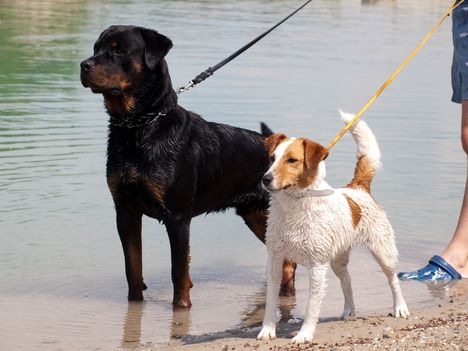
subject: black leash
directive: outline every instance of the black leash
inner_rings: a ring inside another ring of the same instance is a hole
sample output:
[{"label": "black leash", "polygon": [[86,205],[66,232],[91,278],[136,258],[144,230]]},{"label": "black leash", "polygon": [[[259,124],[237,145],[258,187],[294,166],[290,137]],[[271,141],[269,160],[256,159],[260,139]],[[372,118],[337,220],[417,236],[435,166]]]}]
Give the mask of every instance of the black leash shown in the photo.
[{"label": "black leash", "polygon": [[209,68],[195,77],[194,79],[190,81],[188,85],[184,87],[180,87],[177,91],[177,95],[181,93],[200,83],[212,75],[219,69],[228,63],[247,50],[279,26],[293,16],[311,2],[313,0],[308,0],[302,5],[297,9],[279,22],[275,25],[263,33],[241,48],[214,66]]}]

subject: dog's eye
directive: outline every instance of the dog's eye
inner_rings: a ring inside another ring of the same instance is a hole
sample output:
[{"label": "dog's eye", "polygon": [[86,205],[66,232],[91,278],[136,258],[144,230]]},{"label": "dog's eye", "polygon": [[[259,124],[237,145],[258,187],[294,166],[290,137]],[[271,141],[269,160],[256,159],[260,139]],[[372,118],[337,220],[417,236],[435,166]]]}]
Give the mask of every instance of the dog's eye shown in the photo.
[{"label": "dog's eye", "polygon": [[287,163],[291,163],[292,164],[297,162],[298,160],[294,158],[288,158],[287,161]]},{"label": "dog's eye", "polygon": [[122,50],[120,49],[116,49],[115,48],[114,53],[116,56],[120,56],[125,55],[125,52]]},{"label": "dog's eye", "polygon": [[269,157],[271,163],[273,163],[275,160],[275,156],[273,155]]}]

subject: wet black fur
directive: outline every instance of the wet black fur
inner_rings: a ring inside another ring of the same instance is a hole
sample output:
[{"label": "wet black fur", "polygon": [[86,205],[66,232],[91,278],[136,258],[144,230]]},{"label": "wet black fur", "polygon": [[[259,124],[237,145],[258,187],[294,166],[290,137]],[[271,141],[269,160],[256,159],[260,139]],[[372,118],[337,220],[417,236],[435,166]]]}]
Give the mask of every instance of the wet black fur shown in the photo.
[{"label": "wet black fur", "polygon": [[[146,286],[143,282],[141,267],[141,216],[146,215],[163,222],[166,226],[171,244],[172,260],[172,276],[174,287],[174,304],[184,307],[190,306],[187,284],[191,284],[188,274],[190,219],[201,214],[235,208],[238,214],[244,217],[250,213],[266,210],[268,206],[268,196],[258,182],[268,167],[269,161],[264,145],[264,137],[257,132],[206,121],[198,115],[179,106],[164,57],[172,46],[169,39],[150,29],[127,26],[112,26],[103,32],[96,43],[94,55],[82,63],[82,83],[97,93],[102,93],[105,98],[117,98],[124,93],[110,83],[106,86],[94,86],[92,71],[99,65],[109,73],[119,72],[132,81],[142,80],[137,89],[128,93],[135,98],[136,104],[130,111],[114,112],[107,106],[112,119],[131,118],[150,112],[167,112],[166,116],[159,117],[156,121],[137,128],[119,127],[109,124],[107,174],[116,208],[118,229],[125,255],[127,280],[129,285],[129,299],[140,300]],[[154,195],[148,184],[160,186],[163,194],[163,201]],[[133,62],[143,62],[143,71],[138,74],[132,68]],[[110,41],[119,43],[119,54],[114,54]],[[263,124],[262,130],[265,135],[271,134],[271,130]]]}]

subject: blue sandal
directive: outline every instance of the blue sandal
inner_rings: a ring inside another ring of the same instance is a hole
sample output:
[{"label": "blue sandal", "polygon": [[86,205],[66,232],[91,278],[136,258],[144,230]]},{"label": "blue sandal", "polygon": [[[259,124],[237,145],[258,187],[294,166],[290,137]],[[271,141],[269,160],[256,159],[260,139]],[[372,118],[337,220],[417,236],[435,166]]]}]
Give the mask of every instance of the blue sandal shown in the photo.
[{"label": "blue sandal", "polygon": [[461,274],[454,269],[449,263],[440,256],[436,255],[431,258],[428,265],[416,271],[408,272],[402,272],[398,273],[398,278],[402,280],[432,281],[443,280],[458,280],[462,279]]}]

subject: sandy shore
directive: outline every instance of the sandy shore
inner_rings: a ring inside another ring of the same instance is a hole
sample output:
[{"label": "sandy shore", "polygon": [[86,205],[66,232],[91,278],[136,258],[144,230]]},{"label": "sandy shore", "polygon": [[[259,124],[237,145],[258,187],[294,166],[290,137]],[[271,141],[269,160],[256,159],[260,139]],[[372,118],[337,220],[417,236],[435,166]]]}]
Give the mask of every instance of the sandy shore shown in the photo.
[{"label": "sandy shore", "polygon": [[359,316],[353,320],[343,321],[328,321],[319,323],[313,343],[298,346],[290,343],[289,339],[297,333],[301,323],[280,323],[278,330],[278,339],[267,342],[259,341],[255,339],[260,327],[232,330],[206,335],[184,337],[164,345],[147,345],[141,350],[184,351],[202,351],[206,350],[233,351],[253,350],[258,351],[332,350],[468,350],[468,304],[467,283],[465,279],[456,290],[451,292],[449,297],[444,301],[427,307],[411,310],[412,315],[407,319],[396,319],[390,316],[379,315]]}]

